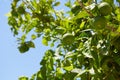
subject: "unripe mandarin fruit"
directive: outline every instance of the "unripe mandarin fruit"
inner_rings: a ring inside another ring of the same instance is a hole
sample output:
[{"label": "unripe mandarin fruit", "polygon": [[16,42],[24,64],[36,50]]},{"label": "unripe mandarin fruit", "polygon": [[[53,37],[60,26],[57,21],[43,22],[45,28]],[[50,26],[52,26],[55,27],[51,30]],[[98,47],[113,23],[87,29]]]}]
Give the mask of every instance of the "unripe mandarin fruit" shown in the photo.
[{"label": "unripe mandarin fruit", "polygon": [[73,34],[69,33],[65,33],[67,34],[64,34],[62,40],[64,45],[65,44],[72,44],[74,42],[74,38],[75,38]]},{"label": "unripe mandarin fruit", "polygon": [[110,3],[104,2],[103,2],[99,4],[98,7],[99,11],[101,14],[101,15],[105,16],[111,13],[112,11],[112,7],[108,4]]},{"label": "unripe mandarin fruit", "polygon": [[104,29],[107,24],[107,22],[106,18],[105,18],[102,16],[98,16],[94,18],[93,21],[93,26],[97,29]]}]

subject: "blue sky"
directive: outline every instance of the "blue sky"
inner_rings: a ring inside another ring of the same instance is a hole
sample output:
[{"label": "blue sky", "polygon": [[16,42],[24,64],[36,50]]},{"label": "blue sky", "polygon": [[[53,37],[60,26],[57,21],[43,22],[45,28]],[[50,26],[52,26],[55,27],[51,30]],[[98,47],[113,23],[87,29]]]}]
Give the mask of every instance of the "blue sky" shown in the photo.
[{"label": "blue sky", "polygon": [[[20,54],[20,53],[17,48],[18,47],[16,37],[14,37],[12,31],[11,33],[10,27],[7,23],[7,17],[4,15],[7,14],[10,10],[10,4],[12,0],[0,0],[0,80],[18,80],[18,77],[21,76],[25,75],[26,76],[30,77],[31,75],[39,70],[40,66],[39,64],[41,59],[42,59],[44,52],[50,47],[43,46],[41,42],[41,39],[37,39],[34,41],[36,45],[36,48],[34,49],[30,49],[27,53],[23,54]],[[61,9],[64,7],[59,7],[59,9]],[[62,3],[66,1],[64,0],[63,0]]]},{"label": "blue sky", "polygon": [[48,49],[48,47],[46,47],[41,44],[41,40],[40,39],[36,39],[35,43],[37,43],[35,49],[30,49],[29,52],[28,52],[24,54],[20,54],[17,48],[18,47],[16,39],[13,35],[11,31],[10,32],[10,27],[7,23],[7,17],[4,15],[10,11],[10,4],[12,0],[0,0],[0,80],[18,80],[18,77],[23,75],[30,76],[35,72],[37,72],[38,71],[40,67],[39,63],[46,49]]}]

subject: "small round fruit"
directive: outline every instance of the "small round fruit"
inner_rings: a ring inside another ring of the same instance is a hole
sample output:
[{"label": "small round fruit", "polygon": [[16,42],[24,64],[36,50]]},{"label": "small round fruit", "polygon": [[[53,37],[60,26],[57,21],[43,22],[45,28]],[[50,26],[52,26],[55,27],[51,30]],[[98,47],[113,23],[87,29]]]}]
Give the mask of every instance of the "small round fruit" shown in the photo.
[{"label": "small round fruit", "polygon": [[104,29],[107,24],[107,22],[106,18],[105,18],[101,16],[98,16],[94,18],[93,22],[93,26],[97,29]]},{"label": "small round fruit", "polygon": [[67,34],[64,34],[62,40],[64,45],[65,44],[72,44],[74,42],[74,38],[75,38],[73,34],[69,33],[65,33]]},{"label": "small round fruit", "polygon": [[98,7],[99,11],[101,14],[101,15],[105,16],[111,13],[112,11],[112,7],[108,4],[110,3],[104,2],[103,2],[99,4]]}]

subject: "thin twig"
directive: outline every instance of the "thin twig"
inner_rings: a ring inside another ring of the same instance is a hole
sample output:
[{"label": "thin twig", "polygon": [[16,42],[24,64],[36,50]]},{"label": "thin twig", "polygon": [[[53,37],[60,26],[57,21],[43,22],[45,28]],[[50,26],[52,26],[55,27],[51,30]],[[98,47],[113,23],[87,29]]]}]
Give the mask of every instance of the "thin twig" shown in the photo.
[{"label": "thin twig", "polygon": [[77,1],[82,8],[91,16],[89,17],[94,17],[92,13],[88,10],[86,9],[84,5],[81,1],[77,0]]},{"label": "thin twig", "polygon": [[114,68],[112,68],[104,78],[103,76],[103,80],[107,80],[110,75],[112,72]]}]

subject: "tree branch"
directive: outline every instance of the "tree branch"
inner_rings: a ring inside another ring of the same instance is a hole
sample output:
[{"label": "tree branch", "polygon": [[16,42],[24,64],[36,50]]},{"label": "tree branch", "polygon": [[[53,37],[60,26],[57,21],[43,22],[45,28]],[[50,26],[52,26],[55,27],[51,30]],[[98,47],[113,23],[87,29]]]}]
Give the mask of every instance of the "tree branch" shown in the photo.
[{"label": "tree branch", "polygon": [[77,1],[82,8],[91,16],[89,17],[94,17],[92,13],[88,10],[86,9],[83,3],[79,0],[77,0]]}]

